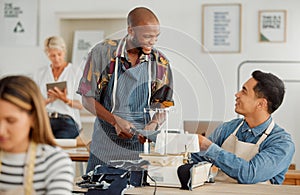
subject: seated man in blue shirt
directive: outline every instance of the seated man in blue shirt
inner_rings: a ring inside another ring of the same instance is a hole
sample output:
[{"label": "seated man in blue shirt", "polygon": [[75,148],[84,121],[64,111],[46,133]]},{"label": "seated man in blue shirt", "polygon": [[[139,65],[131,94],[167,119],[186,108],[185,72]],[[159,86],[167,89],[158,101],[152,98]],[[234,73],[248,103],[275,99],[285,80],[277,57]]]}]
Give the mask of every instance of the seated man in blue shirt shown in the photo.
[{"label": "seated man in blue shirt", "polygon": [[236,99],[235,112],[245,117],[243,118],[234,119],[221,125],[207,138],[199,134],[200,152],[192,154],[192,160],[196,162],[205,160],[213,163],[219,170],[216,180],[228,182],[235,182],[247,184],[252,184],[261,182],[275,184],[282,184],[285,175],[291,162],[295,151],[295,147],[290,135],[282,128],[274,123],[271,115],[281,104],[283,100],[285,89],[283,81],[271,73],[266,73],[259,71],[254,71],[251,78],[244,84],[241,90],[235,94]]}]

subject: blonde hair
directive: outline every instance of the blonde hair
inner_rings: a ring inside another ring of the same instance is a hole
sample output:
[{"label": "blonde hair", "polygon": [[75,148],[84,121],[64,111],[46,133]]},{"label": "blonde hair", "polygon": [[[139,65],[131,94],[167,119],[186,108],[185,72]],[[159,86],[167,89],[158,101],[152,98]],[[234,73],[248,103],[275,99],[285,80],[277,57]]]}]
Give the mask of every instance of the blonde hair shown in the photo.
[{"label": "blonde hair", "polygon": [[54,146],[56,145],[53,134],[51,128],[49,120],[45,107],[44,100],[40,92],[39,88],[33,80],[28,77],[19,75],[9,76],[5,77],[0,80],[0,99],[7,101],[13,104],[26,111],[33,116],[34,120],[33,126],[30,131],[30,139],[37,143],[48,144]]},{"label": "blonde hair", "polygon": [[49,49],[57,49],[61,50],[65,52],[67,52],[67,50],[65,42],[63,38],[58,36],[51,36],[47,38],[46,38],[44,42],[44,50],[47,55]]}]

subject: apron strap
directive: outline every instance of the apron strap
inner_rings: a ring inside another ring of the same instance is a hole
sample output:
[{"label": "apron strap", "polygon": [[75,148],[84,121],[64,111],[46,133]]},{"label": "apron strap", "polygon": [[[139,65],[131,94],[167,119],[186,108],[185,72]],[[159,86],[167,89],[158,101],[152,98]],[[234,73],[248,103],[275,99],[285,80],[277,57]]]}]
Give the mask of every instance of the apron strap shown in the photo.
[{"label": "apron strap", "polygon": [[[273,118],[272,120],[265,132],[263,134],[257,142],[257,143],[255,144],[259,146],[267,137],[271,132],[273,129],[275,125]],[[235,130],[235,131],[231,134],[235,136],[237,132],[244,122],[244,119]]]},{"label": "apron strap", "polygon": [[151,93],[151,73],[152,75],[151,71],[151,67],[152,63],[151,64],[151,59],[148,58],[148,105],[150,105]]},{"label": "apron strap", "polygon": [[[115,108],[115,104],[117,84],[118,76],[118,70],[119,58],[117,55],[116,58],[114,70],[114,81],[112,95],[112,108],[111,112],[113,112]],[[126,43],[126,39],[123,45],[121,53],[121,57],[125,57],[123,56],[124,52]],[[118,45],[116,52],[119,52],[121,45],[122,40],[121,40]],[[117,54],[118,56],[118,53]]]},{"label": "apron strap", "polygon": [[[31,141],[26,155],[26,160],[24,170],[23,186],[25,193],[25,195],[32,195],[33,189],[33,180],[34,170],[36,155],[37,145],[35,142]],[[0,154],[0,173],[1,171],[3,151],[1,149]]]},{"label": "apron strap", "polygon": [[235,136],[240,127],[243,125],[244,121],[244,119],[238,126],[232,134],[233,135]]},{"label": "apron strap", "polygon": [[2,160],[3,152],[4,151],[0,150],[0,174],[1,172],[2,164]]},{"label": "apron strap", "polygon": [[272,120],[270,124],[266,130],[257,142],[257,143],[255,144],[259,146],[267,137],[271,132],[273,129],[275,125],[274,120]]},{"label": "apron strap", "polygon": [[33,180],[34,170],[36,155],[37,146],[35,142],[31,141],[30,143],[29,150],[27,155],[27,159],[24,172],[24,181],[23,183],[25,191],[25,195],[31,195],[33,191]]},{"label": "apron strap", "polygon": [[[114,72],[114,79],[112,95],[112,108],[111,112],[112,114],[115,108],[116,94],[118,78],[118,71],[119,57],[117,56],[116,58]],[[148,105],[150,105],[151,93],[151,59],[148,58]],[[126,44],[126,40],[125,40],[123,45],[121,53],[121,57],[124,57],[125,46]],[[122,40],[119,43],[116,51],[118,52],[120,49]]]}]

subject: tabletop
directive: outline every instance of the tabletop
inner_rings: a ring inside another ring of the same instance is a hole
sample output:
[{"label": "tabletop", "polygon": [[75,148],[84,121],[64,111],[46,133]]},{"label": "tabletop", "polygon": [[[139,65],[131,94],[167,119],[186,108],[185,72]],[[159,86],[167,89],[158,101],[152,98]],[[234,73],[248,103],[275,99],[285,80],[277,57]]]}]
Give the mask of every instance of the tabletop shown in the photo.
[{"label": "tabletop", "polygon": [[[279,185],[257,184],[243,184],[225,183],[218,182],[214,183],[206,183],[199,187],[195,188],[191,191],[186,190],[182,190],[178,188],[157,187],[156,192],[157,195],[172,195],[181,194],[179,195],[186,194],[195,194],[200,195],[198,194],[213,195],[241,195],[239,194],[248,195],[252,195],[256,194],[265,195],[280,195],[284,194],[295,195],[299,195],[300,191],[300,186],[290,185]],[[138,187],[129,189],[124,192],[128,195],[143,194],[144,195],[149,194],[153,194],[155,189],[152,185],[148,187]]]},{"label": "tabletop", "polygon": [[70,158],[72,161],[87,162],[89,157],[89,152],[87,148],[85,147],[64,147],[63,150],[68,153]]}]

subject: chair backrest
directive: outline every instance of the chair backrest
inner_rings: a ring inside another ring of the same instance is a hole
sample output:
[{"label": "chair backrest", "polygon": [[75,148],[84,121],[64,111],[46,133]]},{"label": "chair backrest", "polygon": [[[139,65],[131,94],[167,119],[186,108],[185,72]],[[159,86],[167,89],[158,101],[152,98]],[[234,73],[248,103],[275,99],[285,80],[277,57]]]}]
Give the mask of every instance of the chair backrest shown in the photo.
[{"label": "chair backrest", "polygon": [[220,121],[200,121],[193,120],[189,121],[184,121],[183,127],[184,125],[184,131],[188,132],[189,133],[197,134],[201,134],[207,137],[211,134],[211,132],[215,130],[215,128],[219,126],[219,125],[224,122]]}]

